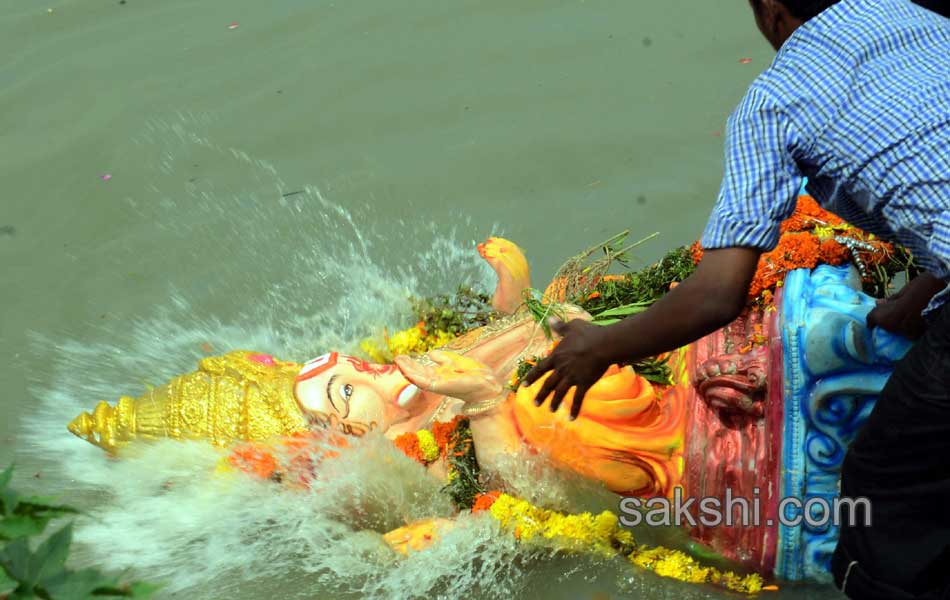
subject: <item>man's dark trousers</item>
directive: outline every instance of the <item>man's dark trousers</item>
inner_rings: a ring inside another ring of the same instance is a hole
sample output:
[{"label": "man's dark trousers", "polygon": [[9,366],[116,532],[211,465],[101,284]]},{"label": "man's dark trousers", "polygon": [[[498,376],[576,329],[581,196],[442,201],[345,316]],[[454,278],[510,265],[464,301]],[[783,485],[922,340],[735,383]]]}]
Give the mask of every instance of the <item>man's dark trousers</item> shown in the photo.
[{"label": "man's dark trousers", "polygon": [[925,334],[897,364],[868,419],[846,454],[842,467],[841,496],[854,499],[864,497],[871,502],[871,526],[864,527],[864,513],[860,506],[856,509],[856,526],[848,527],[846,514],[832,562],[832,570],[837,586],[851,598],[865,600],[950,600],[950,304],[940,310]]}]

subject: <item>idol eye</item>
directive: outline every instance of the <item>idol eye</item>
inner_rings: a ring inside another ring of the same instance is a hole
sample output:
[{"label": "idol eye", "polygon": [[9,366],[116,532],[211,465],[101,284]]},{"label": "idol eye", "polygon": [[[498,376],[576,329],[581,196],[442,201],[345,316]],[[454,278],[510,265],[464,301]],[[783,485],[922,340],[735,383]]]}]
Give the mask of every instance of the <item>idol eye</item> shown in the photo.
[{"label": "idol eye", "polygon": [[342,400],[344,408],[340,417],[345,418],[349,417],[350,407],[350,400],[353,394],[354,389],[351,384],[344,384],[338,387],[338,392]]}]

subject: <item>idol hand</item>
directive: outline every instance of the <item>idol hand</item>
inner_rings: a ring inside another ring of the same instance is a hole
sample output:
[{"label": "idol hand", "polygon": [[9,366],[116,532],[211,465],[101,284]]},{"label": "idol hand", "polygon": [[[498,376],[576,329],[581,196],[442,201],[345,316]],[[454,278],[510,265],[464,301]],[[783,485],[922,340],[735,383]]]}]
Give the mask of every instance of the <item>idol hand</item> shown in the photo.
[{"label": "idol hand", "polygon": [[483,401],[496,398],[504,392],[504,388],[489,368],[479,361],[448,351],[435,350],[426,355],[434,362],[435,366],[422,365],[408,356],[397,356],[395,362],[403,376],[421,389],[434,393],[448,396],[459,399],[467,403]]}]

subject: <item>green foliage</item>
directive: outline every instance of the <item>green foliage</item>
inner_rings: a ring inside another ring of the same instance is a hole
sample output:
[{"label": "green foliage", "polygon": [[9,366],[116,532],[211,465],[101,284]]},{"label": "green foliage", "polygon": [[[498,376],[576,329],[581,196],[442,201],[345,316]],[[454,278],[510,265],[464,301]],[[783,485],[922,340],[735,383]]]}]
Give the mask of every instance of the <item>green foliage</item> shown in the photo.
[{"label": "green foliage", "polygon": [[543,293],[534,289],[527,289],[524,295],[524,306],[532,315],[542,329],[545,335],[548,339],[552,339],[551,329],[548,323],[548,319],[553,316],[563,320],[563,313],[557,309],[554,303],[546,303],[543,299]]},{"label": "green foliage", "polygon": [[76,510],[70,507],[51,504],[49,499],[34,497],[23,497],[9,487],[13,473],[13,466],[0,473],[0,542],[8,542],[19,539],[40,534],[44,531],[50,520],[72,514],[77,514]]},{"label": "green foliage", "polygon": [[467,286],[460,285],[454,294],[441,294],[426,298],[411,298],[412,309],[416,319],[425,323],[427,330],[432,331],[444,331],[455,335],[459,335],[471,329],[485,325],[492,321],[497,315],[490,305],[490,297],[486,294],[478,292]]},{"label": "green foliage", "polygon": [[[695,271],[695,266],[689,246],[683,246],[670,252],[655,264],[635,272],[624,275],[622,279],[600,281],[592,291],[587,291],[582,298],[576,299],[577,304],[589,312],[597,325],[612,325],[632,315],[646,311],[651,305],[668,292],[672,283],[683,281]],[[672,375],[666,359],[648,358],[630,364],[637,373],[653,383],[661,385],[672,385]]]},{"label": "green foliage", "polygon": [[669,291],[670,284],[684,280],[696,270],[689,247],[684,246],[671,251],[655,264],[635,272],[628,273],[620,280],[601,280],[593,290],[586,292],[584,297],[575,299],[576,303],[596,318],[603,317],[605,312],[625,307],[645,309]]},{"label": "green foliage", "polygon": [[471,509],[474,504],[476,496],[486,491],[479,482],[480,469],[475,452],[475,447],[468,419],[463,419],[458,424],[448,446],[448,456],[450,477],[448,483],[444,486],[442,491],[447,492],[458,509]]},{"label": "green foliage", "polygon": [[592,315],[594,317],[593,324],[606,326],[621,321],[627,317],[647,310],[652,303],[643,301],[604,310]]},{"label": "green foliage", "polygon": [[157,590],[157,586],[144,583],[120,584],[117,580],[94,569],[70,570],[66,566],[72,539],[72,524],[67,524],[37,544],[31,543],[32,539],[43,534],[50,520],[79,513],[71,507],[52,504],[47,499],[21,496],[9,486],[14,472],[11,465],[0,476],[0,579],[0,598],[20,599],[39,598],[44,600],[79,599],[102,597],[148,598]]},{"label": "green foliage", "polygon": [[906,273],[907,280],[913,279],[923,270],[906,248],[894,243],[894,253],[882,264],[876,264],[867,267],[867,276],[863,278],[863,291],[876,298],[887,298],[892,288],[892,281],[899,273]]},{"label": "green foliage", "polygon": [[669,355],[664,358],[648,358],[630,364],[636,373],[655,384],[666,386],[673,385],[672,372],[668,364]]},{"label": "green foliage", "polygon": [[517,391],[523,381],[528,374],[542,359],[539,355],[534,357],[526,358],[519,361],[515,374],[509,388],[513,391]]}]

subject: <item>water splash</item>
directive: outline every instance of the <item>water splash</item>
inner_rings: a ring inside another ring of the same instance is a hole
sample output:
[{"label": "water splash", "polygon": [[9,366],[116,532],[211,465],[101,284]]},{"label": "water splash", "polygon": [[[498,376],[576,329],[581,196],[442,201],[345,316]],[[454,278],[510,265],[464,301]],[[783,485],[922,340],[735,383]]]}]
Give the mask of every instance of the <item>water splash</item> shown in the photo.
[{"label": "water splash", "polygon": [[[380,437],[368,436],[326,464],[311,489],[301,492],[268,483],[213,474],[223,454],[202,443],[166,442],[142,447],[119,461],[64,431],[67,422],[99,401],[140,393],[194,367],[200,357],[243,347],[301,361],[330,349],[352,351],[361,339],[383,327],[408,326],[407,295],[450,290],[460,282],[489,289],[492,271],[475,257],[475,243],[493,232],[480,231],[464,218],[449,230],[435,223],[380,218],[373,207],[337,205],[315,185],[289,188],[273,165],[212,141],[210,116],[179,114],[170,119],[149,121],[129,150],[130,160],[144,165],[142,190],[114,209],[127,228],[121,235],[75,252],[78,264],[89,265],[85,276],[108,294],[123,295],[126,308],[119,318],[77,324],[71,330],[34,333],[31,365],[35,407],[25,416],[19,454],[46,465],[43,483],[88,511],[76,528],[79,561],[166,583],[162,595],[208,598],[437,598],[586,597],[594,589],[600,597],[711,598],[720,594],[633,571],[622,561],[596,561],[525,548],[487,516],[460,515],[458,525],[429,550],[401,559],[387,549],[380,534],[414,519],[451,514],[437,483]],[[541,505],[568,510],[579,506],[578,495],[591,494],[590,487],[534,461],[515,457],[504,473],[510,490]]]},{"label": "water splash", "polygon": [[[324,475],[319,486],[305,496],[260,483],[222,479],[211,475],[221,454],[202,444],[172,442],[152,445],[117,462],[65,432],[65,423],[100,400],[138,394],[192,368],[203,355],[248,347],[300,362],[330,349],[353,352],[362,338],[386,328],[409,326],[408,296],[450,290],[461,282],[488,289],[492,271],[478,259],[474,244],[493,232],[478,231],[464,218],[449,229],[433,223],[380,222],[372,207],[336,205],[313,184],[290,192],[275,167],[238,149],[216,145],[208,134],[212,118],[180,113],[171,119],[149,121],[132,143],[144,166],[142,191],[124,199],[115,218],[128,224],[125,232],[94,247],[75,250],[80,264],[90,265],[88,276],[119,293],[131,287],[125,318],[76,325],[75,330],[35,333],[32,337],[32,364],[44,366],[31,373],[37,406],[24,419],[21,454],[45,462],[60,478],[45,481],[88,508],[94,518],[81,521],[76,535],[89,561],[117,570],[135,568],[143,577],[165,579],[171,592],[211,585],[219,593],[235,581],[260,581],[294,572],[308,575],[307,582],[366,594],[389,592],[411,581],[401,569],[386,569],[395,559],[378,534],[418,517],[446,514],[450,507],[439,486],[382,439],[363,444]],[[341,506],[342,498],[372,520],[353,524]],[[416,580],[423,569],[432,574],[433,587],[449,572],[422,566],[416,557]],[[464,539],[493,534],[483,523]],[[202,176],[189,176],[201,165]]]},{"label": "water splash", "polygon": [[[329,350],[357,353],[359,340],[383,330],[411,326],[408,297],[452,290],[460,283],[487,290],[493,282],[491,269],[478,258],[475,245],[493,232],[479,231],[465,218],[448,228],[424,221],[414,223],[410,237],[405,221],[380,222],[375,208],[364,205],[343,207],[326,198],[316,186],[308,184],[287,197],[286,185],[274,167],[238,149],[216,145],[206,132],[213,119],[204,115],[180,114],[168,120],[149,120],[131,149],[144,156],[143,192],[124,199],[113,219],[127,224],[120,235],[75,252],[104,298],[121,297],[121,302],[103,302],[118,311],[118,317],[77,324],[72,330],[35,333],[32,337],[33,392],[41,407],[25,418],[24,452],[40,456],[55,456],[75,452],[78,441],[58,434],[74,415],[101,400],[115,400],[120,395],[135,395],[193,368],[201,357],[237,349],[253,349],[300,362]],[[202,166],[202,177],[189,177],[195,166]]]}]

